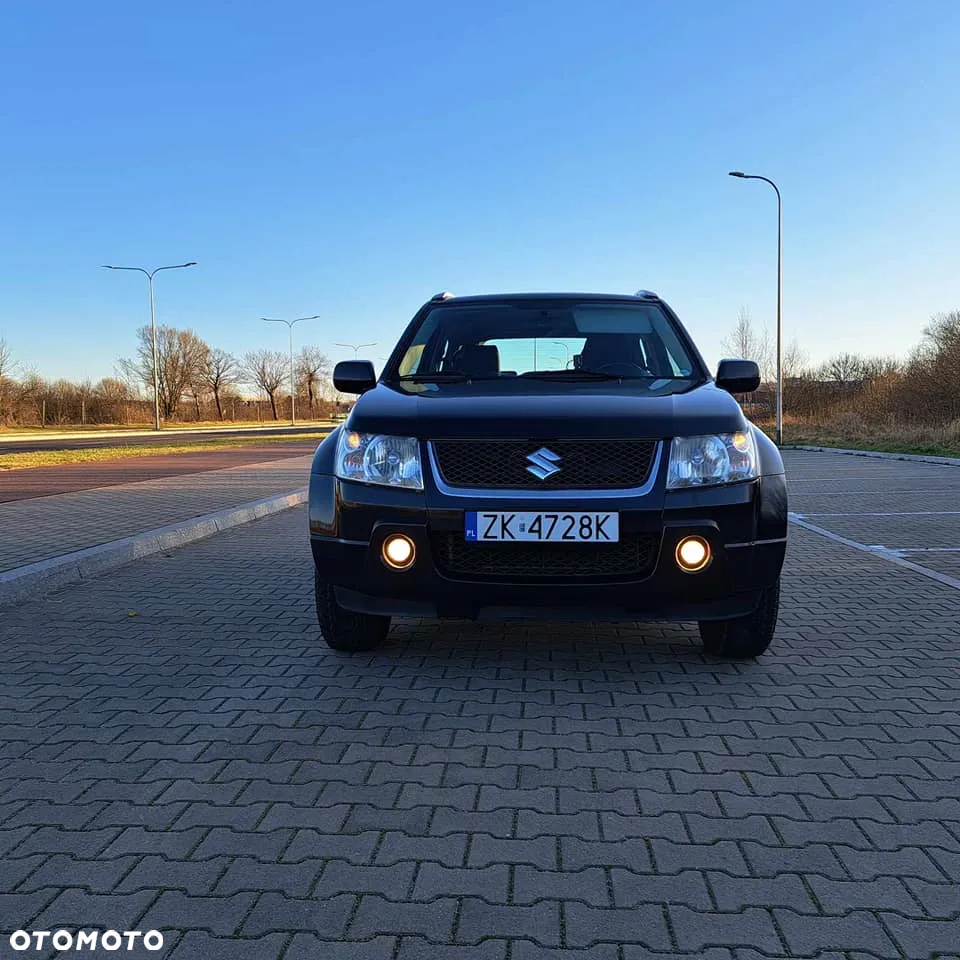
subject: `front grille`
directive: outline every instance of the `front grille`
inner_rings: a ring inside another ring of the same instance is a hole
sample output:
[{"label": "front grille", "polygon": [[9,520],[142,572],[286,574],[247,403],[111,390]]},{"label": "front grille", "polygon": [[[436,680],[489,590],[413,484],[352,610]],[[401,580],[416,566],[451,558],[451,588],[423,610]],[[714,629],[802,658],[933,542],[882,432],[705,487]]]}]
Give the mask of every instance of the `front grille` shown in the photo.
[{"label": "front grille", "polygon": [[[432,444],[441,479],[451,487],[561,489],[620,489],[641,487],[648,479],[659,441],[652,439],[557,440],[481,440],[435,440]],[[528,457],[544,447],[561,459],[547,460],[560,469],[543,480],[527,470],[532,464]]]},{"label": "front grille", "polygon": [[442,573],[479,580],[502,581],[532,580],[581,581],[585,578],[612,579],[639,579],[651,572],[656,561],[658,539],[654,534],[629,535],[614,544],[570,543],[547,542],[543,543],[481,543],[465,541],[463,533],[434,533],[432,543],[436,562]]}]

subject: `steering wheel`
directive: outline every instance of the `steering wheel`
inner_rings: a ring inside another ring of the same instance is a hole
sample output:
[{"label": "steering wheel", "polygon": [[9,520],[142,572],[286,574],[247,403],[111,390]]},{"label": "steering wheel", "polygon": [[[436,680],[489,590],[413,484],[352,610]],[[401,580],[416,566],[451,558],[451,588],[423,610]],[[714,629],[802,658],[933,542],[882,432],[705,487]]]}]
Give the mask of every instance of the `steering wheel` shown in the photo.
[{"label": "steering wheel", "polygon": [[595,372],[628,377],[650,376],[651,373],[649,369],[640,365],[626,361],[613,361],[590,368]]}]

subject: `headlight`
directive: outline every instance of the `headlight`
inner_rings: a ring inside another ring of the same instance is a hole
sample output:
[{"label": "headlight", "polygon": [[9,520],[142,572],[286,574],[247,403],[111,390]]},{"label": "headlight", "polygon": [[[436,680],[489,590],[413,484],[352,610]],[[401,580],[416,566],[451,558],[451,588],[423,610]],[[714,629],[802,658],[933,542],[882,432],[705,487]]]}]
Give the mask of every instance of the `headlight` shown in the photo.
[{"label": "headlight", "polygon": [[748,430],[736,433],[672,439],[666,489],[698,487],[736,482],[755,478],[758,474],[758,459],[752,431]]},{"label": "headlight", "polygon": [[368,434],[363,434],[343,429],[339,437],[336,457],[335,474],[342,479],[419,490],[423,489],[422,474],[418,442],[415,438]]}]

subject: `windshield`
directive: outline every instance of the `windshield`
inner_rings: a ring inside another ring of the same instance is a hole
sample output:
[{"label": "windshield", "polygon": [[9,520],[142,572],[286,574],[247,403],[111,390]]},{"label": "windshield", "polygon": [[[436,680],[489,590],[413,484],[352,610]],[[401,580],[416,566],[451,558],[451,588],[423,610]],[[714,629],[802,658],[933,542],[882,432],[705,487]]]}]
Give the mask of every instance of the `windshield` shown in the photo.
[{"label": "windshield", "polygon": [[385,379],[428,382],[502,380],[518,377],[556,381],[633,381],[650,383],[652,388],[678,380],[702,380],[702,374],[670,317],[658,303],[642,302],[554,301],[470,303],[434,307],[423,319],[396,365],[387,374]]}]

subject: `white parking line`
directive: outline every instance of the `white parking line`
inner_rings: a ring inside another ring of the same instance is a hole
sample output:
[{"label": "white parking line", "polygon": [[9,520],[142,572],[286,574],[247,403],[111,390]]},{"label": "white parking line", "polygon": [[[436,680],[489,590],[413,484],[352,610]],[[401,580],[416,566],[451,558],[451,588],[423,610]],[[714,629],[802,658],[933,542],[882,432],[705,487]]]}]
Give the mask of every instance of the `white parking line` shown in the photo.
[{"label": "white parking line", "polygon": [[[904,491],[891,490],[888,486],[888,488],[872,490],[863,490],[859,489],[851,490],[819,491],[812,495],[817,497],[834,496],[844,496],[889,495],[894,495],[903,494]],[[952,494],[955,498],[960,492],[957,488],[942,488],[944,489],[922,490],[924,496],[939,494]],[[912,493],[914,488],[910,488]],[[803,495],[799,493],[795,495]]]},{"label": "white parking line", "polygon": [[888,548],[893,552],[900,554],[913,553],[960,553],[960,547],[927,547],[925,548]]},{"label": "white parking line", "polygon": [[807,517],[889,517],[912,516],[939,516],[960,515],[960,511],[952,510],[946,511],[932,511],[888,512],[846,513],[804,513],[800,516]]},{"label": "white parking line", "polygon": [[[878,476],[874,471],[869,474],[859,475],[846,475],[827,477],[787,477],[787,483],[815,482],[836,482],[851,481],[874,480]],[[889,478],[895,480],[943,480],[945,475],[932,475],[928,473],[916,475],[903,475],[890,473]]]},{"label": "white parking line", "polygon": [[803,519],[801,514],[789,513],[789,521],[800,527],[811,531],[833,541],[880,558],[951,587],[960,591],[960,580],[922,566],[903,558],[899,553],[882,546],[869,546],[838,534]]}]

